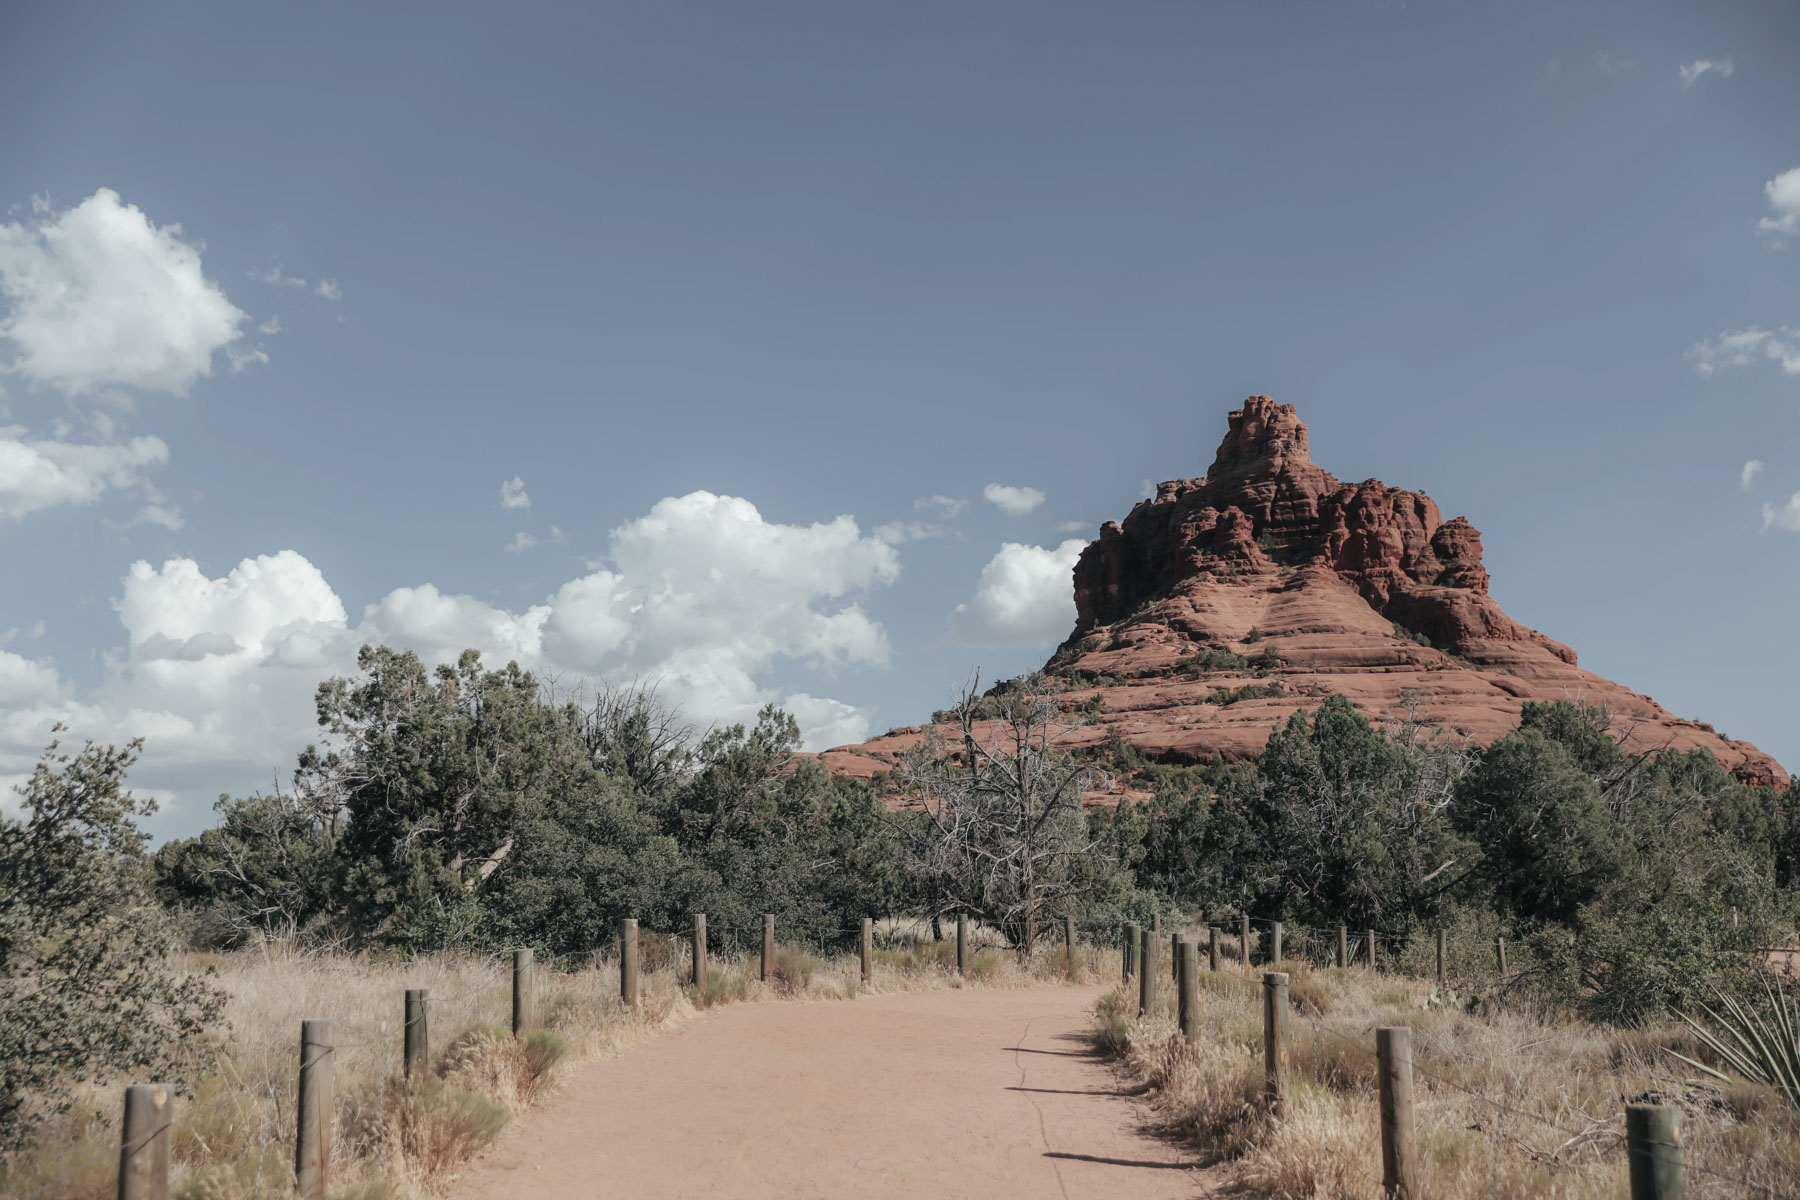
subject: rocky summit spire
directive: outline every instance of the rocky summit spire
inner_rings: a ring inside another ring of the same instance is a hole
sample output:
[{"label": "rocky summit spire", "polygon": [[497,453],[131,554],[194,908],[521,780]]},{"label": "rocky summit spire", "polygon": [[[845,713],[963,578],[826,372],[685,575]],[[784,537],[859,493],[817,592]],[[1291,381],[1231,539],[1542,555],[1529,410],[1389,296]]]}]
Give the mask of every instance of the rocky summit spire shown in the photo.
[{"label": "rocky summit spire", "polygon": [[[1416,720],[1450,737],[1486,743],[1518,727],[1523,701],[1572,699],[1608,709],[1628,751],[1705,748],[1746,782],[1786,787],[1789,777],[1773,758],[1704,724],[1675,716],[1648,697],[1579,668],[1574,650],[1512,620],[1489,595],[1480,533],[1462,516],[1445,522],[1431,497],[1372,480],[1345,485],[1312,462],[1306,428],[1291,406],[1255,395],[1229,414],[1227,432],[1206,476],[1166,482],[1118,523],[1108,522],[1073,570],[1077,625],[1045,670],[1069,682],[1068,703],[1098,715],[1068,743],[1101,745],[1114,735],[1158,761],[1181,763],[1254,758],[1274,726],[1333,693],[1344,695],[1373,720]],[[888,769],[921,734],[907,729],[850,752],[826,752],[831,770],[867,776]]]}]

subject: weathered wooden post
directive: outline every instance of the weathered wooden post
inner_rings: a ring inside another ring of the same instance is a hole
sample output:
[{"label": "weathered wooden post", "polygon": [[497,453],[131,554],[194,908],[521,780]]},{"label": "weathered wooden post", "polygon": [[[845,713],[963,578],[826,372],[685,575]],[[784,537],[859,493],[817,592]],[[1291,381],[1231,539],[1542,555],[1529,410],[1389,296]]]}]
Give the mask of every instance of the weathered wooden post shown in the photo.
[{"label": "weathered wooden post", "polygon": [[1271,923],[1271,942],[1269,964],[1276,965],[1283,961],[1283,949],[1284,927],[1282,922],[1276,921]]},{"label": "weathered wooden post", "polygon": [[429,990],[425,989],[407,989],[404,994],[403,1072],[406,1079],[412,1081],[424,1070],[429,1056],[428,1013]]},{"label": "weathered wooden post", "polygon": [[1240,917],[1240,932],[1241,952],[1243,971],[1246,979],[1250,979],[1251,961],[1250,943],[1251,929],[1251,921],[1248,914]]},{"label": "weathered wooden post", "polygon": [[1370,929],[1366,934],[1366,953],[1368,970],[1372,973],[1376,972],[1376,933]]},{"label": "weathered wooden post", "polygon": [[126,1087],[121,1134],[118,1185],[118,1200],[167,1200],[172,1100],[167,1087],[156,1084],[139,1084]]},{"label": "weathered wooden post", "polygon": [[1214,925],[1209,927],[1209,969],[1215,973],[1220,969],[1219,927]]},{"label": "weathered wooden post", "polygon": [[704,913],[694,913],[693,918],[692,945],[692,983],[698,989],[704,990],[708,974],[706,928],[706,918]]},{"label": "weathered wooden post", "polygon": [[1265,1048],[1265,1098],[1273,1115],[1278,1117],[1284,1114],[1288,1096],[1288,1057],[1285,1034],[1287,1025],[1289,976],[1286,972],[1270,971],[1264,973],[1263,1005]]},{"label": "weathered wooden post", "polygon": [[1157,994],[1158,973],[1160,953],[1159,938],[1153,926],[1141,932],[1140,947],[1140,1015],[1147,1018],[1154,1017]]},{"label": "weathered wooden post", "polygon": [[1337,932],[1336,966],[1341,969],[1348,968],[1348,934],[1346,925],[1339,924]]},{"label": "weathered wooden post", "polygon": [[515,1036],[534,1025],[533,1002],[533,951],[529,948],[519,948],[514,951],[512,981],[512,1031]]},{"label": "weathered wooden post", "polygon": [[296,1187],[301,1200],[324,1200],[328,1186],[332,1144],[332,1123],[334,1104],[333,1073],[333,1022],[328,1019],[307,1019],[302,1022],[301,1053],[296,1114]]},{"label": "weathered wooden post", "polygon": [[1136,922],[1128,922],[1124,928],[1123,967],[1123,978],[1128,980],[1136,973],[1139,927]]},{"label": "weathered wooden post", "polygon": [[1190,1046],[1199,1042],[1199,1019],[1200,1007],[1198,995],[1199,951],[1198,943],[1193,941],[1181,942],[1178,973],[1180,1024],[1183,1035]]},{"label": "weathered wooden post", "polygon": [[1065,943],[1067,958],[1068,970],[1072,978],[1079,967],[1076,918],[1072,915],[1065,915],[1064,922]]},{"label": "weathered wooden post", "polygon": [[760,978],[763,983],[769,982],[774,965],[775,953],[775,919],[773,914],[763,914],[762,927]]},{"label": "weathered wooden post", "polygon": [[620,923],[620,947],[621,999],[628,1008],[635,1010],[638,1006],[639,988],[638,921],[634,918],[621,918]]},{"label": "weathered wooden post", "polygon": [[1400,1200],[1417,1200],[1420,1196],[1415,1134],[1409,1026],[1377,1028],[1378,1085],[1384,1188],[1388,1196]]},{"label": "weathered wooden post", "polygon": [[861,983],[866,987],[872,982],[873,920],[867,917],[861,920],[859,949],[860,953]]},{"label": "weathered wooden post", "polygon": [[956,938],[956,950],[957,968],[959,975],[965,975],[967,971],[968,929],[968,916],[960,912],[957,919]]},{"label": "weathered wooden post", "polygon": [[1626,1108],[1626,1130],[1629,1170],[1630,1200],[1683,1200],[1685,1193],[1684,1167],[1679,1128],[1679,1109],[1674,1105],[1628,1104]]},{"label": "weathered wooden post", "polygon": [[1440,991],[1447,986],[1446,955],[1446,930],[1440,927],[1436,932],[1436,978]]},{"label": "weathered wooden post", "polygon": [[1502,936],[1497,938],[1496,943],[1497,965],[1499,975],[1503,977],[1507,974],[1506,939]]}]

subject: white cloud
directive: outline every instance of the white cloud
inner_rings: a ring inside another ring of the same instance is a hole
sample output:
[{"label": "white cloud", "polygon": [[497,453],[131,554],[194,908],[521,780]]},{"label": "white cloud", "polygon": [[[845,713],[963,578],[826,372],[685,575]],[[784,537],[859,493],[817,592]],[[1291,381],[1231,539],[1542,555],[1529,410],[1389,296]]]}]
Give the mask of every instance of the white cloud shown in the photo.
[{"label": "white cloud", "polygon": [[258,325],[258,332],[272,336],[282,331],[282,324],[279,314],[269,316],[267,320]]},{"label": "white cloud", "polygon": [[1763,528],[1766,532],[1771,527],[1791,532],[1800,532],[1800,491],[1790,496],[1783,504],[1766,503],[1762,506]]},{"label": "white cloud", "polygon": [[1019,487],[990,483],[983,489],[983,497],[1010,515],[1025,515],[1043,504],[1046,498],[1044,493],[1032,487]]},{"label": "white cloud", "polygon": [[536,538],[528,532],[520,531],[515,536],[512,542],[504,548],[508,553],[521,553],[534,547],[538,544]]},{"label": "white cloud", "polygon": [[859,740],[869,732],[869,712],[853,705],[766,682],[778,661],[809,667],[827,678],[846,667],[886,665],[891,654],[885,633],[850,596],[897,580],[900,560],[891,546],[861,534],[850,516],[807,526],[771,524],[748,501],[700,492],[659,502],[646,515],[612,530],[608,564],[560,586],[545,602],[515,612],[427,585],[396,588],[365,608],[356,623],[317,567],[294,550],[244,560],[218,579],[187,558],[132,565],[115,604],[127,645],[108,656],[105,680],[81,696],[49,664],[0,650],[0,785],[26,772],[55,720],[69,721],[72,736],[118,741],[143,734],[147,749],[135,780],[142,790],[168,792],[179,809],[163,827],[192,828],[219,791],[243,791],[287,778],[296,752],[318,738],[312,695],[323,677],[353,672],[356,648],[367,641],[414,649],[430,663],[450,662],[471,646],[496,665],[511,659],[566,687],[601,678],[651,680],[697,724],[750,721],[763,703],[780,703],[796,715],[810,749]]},{"label": "white cloud", "polygon": [[103,187],[78,205],[60,213],[35,210],[37,221],[0,225],[0,293],[9,307],[0,321],[0,338],[10,342],[15,354],[2,369],[75,396],[113,385],[185,393],[198,377],[210,375],[213,355],[240,337],[239,325],[248,319],[203,272],[199,247],[183,239],[180,225],[154,226],[140,209],[123,203],[116,193]]},{"label": "white cloud", "polygon": [[1726,58],[1721,60],[1700,59],[1678,68],[1679,77],[1684,88],[1690,87],[1708,73],[1713,73],[1722,78],[1732,77],[1734,67],[1732,59]]},{"label": "white cloud", "polygon": [[1637,64],[1636,60],[1615,58],[1610,51],[1599,51],[1595,57],[1596,64],[1602,72],[1610,75],[1632,70]]},{"label": "white cloud", "polygon": [[525,485],[521,477],[516,476],[511,479],[503,482],[500,488],[500,503],[502,508],[509,510],[530,508],[531,500],[525,489]]},{"label": "white cloud", "polygon": [[955,519],[967,504],[967,500],[938,495],[917,498],[913,503],[916,510],[935,509],[947,519]]},{"label": "white cloud", "polygon": [[20,427],[0,428],[0,518],[19,519],[30,513],[62,505],[89,505],[108,491],[143,485],[146,469],[167,462],[168,446],[156,437],[137,437],[126,443],[78,443],[56,440],[28,440]]},{"label": "white cloud", "polygon": [[335,279],[322,278],[314,289],[315,294],[330,302],[339,302],[342,297],[341,285]]},{"label": "white cloud", "polygon": [[1800,374],[1800,331],[1783,325],[1777,332],[1754,327],[1739,331],[1728,331],[1698,343],[1688,349],[1684,355],[1704,377],[1719,370],[1749,365],[1761,357],[1778,363],[1785,374]]},{"label": "white cloud", "polygon": [[1754,459],[1746,462],[1743,466],[1740,473],[1740,487],[1745,490],[1751,488],[1756,477],[1762,470],[1764,466],[1763,462]]},{"label": "white cloud", "polygon": [[945,536],[947,532],[942,526],[921,522],[896,521],[877,526],[871,531],[871,535],[878,540],[890,545],[897,545],[912,541],[933,539]]},{"label": "white cloud", "polygon": [[1076,619],[1072,580],[1073,568],[1086,542],[1071,538],[1053,549],[1006,542],[979,573],[973,597],[950,612],[947,623],[950,639],[957,644],[980,647],[1028,647],[1055,644],[1068,635]]},{"label": "white cloud", "polygon": [[1058,532],[1065,533],[1085,533],[1096,528],[1092,523],[1080,521],[1071,521],[1062,523],[1058,527]]},{"label": "white cloud", "polygon": [[1780,236],[1800,234],[1800,167],[1796,167],[1778,175],[1765,184],[1765,194],[1774,215],[1760,219],[1758,226],[1759,232]]},{"label": "white cloud", "polygon": [[185,519],[179,508],[161,503],[154,503],[141,507],[135,519],[135,523],[159,526],[171,532],[179,532],[185,527]]},{"label": "white cloud", "polygon": [[266,365],[270,360],[268,354],[260,347],[241,348],[233,346],[226,348],[225,352],[233,374],[238,374],[251,365]]}]

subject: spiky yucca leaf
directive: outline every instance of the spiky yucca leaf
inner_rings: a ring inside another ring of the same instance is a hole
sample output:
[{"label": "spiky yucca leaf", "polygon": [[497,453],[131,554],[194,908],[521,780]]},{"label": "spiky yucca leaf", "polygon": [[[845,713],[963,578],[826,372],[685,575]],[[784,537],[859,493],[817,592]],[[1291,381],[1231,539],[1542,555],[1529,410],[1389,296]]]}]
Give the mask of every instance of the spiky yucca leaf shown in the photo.
[{"label": "spiky yucca leaf", "polygon": [[[1748,1010],[1723,992],[1715,993],[1725,1011],[1724,1015],[1705,1005],[1700,1006],[1714,1028],[1709,1028],[1684,1012],[1681,1017],[1701,1041],[1723,1063],[1742,1078],[1774,1087],[1792,1106],[1800,1107],[1800,1002],[1790,1008],[1785,994],[1764,984],[1769,1004],[1770,1019]],[[1729,1080],[1727,1073],[1670,1050],[1672,1056],[1720,1080]]]}]

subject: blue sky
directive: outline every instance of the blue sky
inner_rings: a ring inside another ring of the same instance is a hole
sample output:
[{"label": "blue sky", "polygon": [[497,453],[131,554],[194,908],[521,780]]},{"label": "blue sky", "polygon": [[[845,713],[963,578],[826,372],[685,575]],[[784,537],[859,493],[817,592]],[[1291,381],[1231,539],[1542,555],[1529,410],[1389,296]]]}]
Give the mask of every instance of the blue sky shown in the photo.
[{"label": "blue sky", "polygon": [[702,721],[737,719],[765,699],[793,704],[817,745],[918,720],[975,664],[993,678],[1033,666],[1068,627],[1067,561],[1101,521],[1122,517],[1151,481],[1203,473],[1231,407],[1253,392],[1297,405],[1327,470],[1424,490],[1483,530],[1496,596],[1513,616],[1580,650],[1583,664],[1800,764],[1791,697],[1800,557],[1800,273],[1800,11],[1788,4],[1084,4],[280,5],[235,3],[10,5],[0,8],[0,103],[12,114],[0,174],[0,778],[22,774],[58,718],[78,737],[151,739],[138,781],[165,801],[159,833],[197,829],[217,793],[270,785],[311,735],[310,690],[374,636],[444,656],[466,642],[563,680],[657,676]]}]

